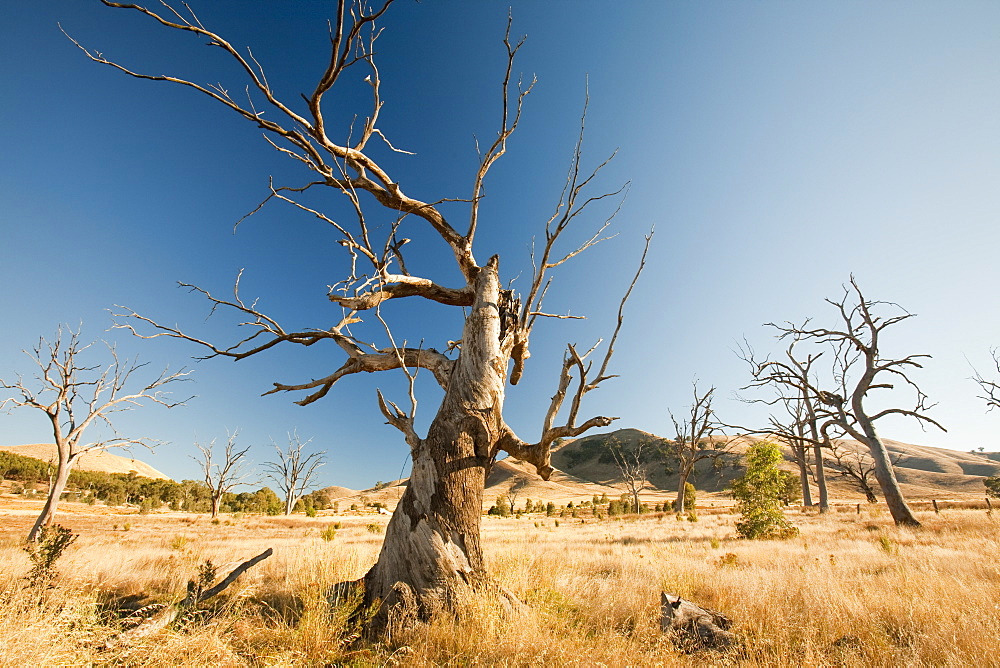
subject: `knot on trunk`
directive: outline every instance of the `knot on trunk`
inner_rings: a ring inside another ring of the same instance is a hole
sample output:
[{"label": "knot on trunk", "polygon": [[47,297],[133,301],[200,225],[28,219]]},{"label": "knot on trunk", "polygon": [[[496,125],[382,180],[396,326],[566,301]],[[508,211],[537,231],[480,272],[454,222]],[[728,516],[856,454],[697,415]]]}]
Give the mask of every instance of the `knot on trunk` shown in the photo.
[{"label": "knot on trunk", "polygon": [[500,322],[499,335],[499,340],[502,341],[507,337],[517,331],[519,324],[519,318],[521,307],[521,302],[519,297],[515,295],[514,290],[500,290],[497,304]]}]

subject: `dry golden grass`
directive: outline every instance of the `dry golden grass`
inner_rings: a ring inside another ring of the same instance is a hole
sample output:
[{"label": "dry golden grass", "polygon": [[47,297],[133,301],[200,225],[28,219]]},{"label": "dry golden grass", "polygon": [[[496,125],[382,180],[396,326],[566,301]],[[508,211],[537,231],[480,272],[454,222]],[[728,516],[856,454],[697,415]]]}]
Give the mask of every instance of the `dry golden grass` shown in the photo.
[{"label": "dry golden grass", "polygon": [[[727,513],[703,514],[699,522],[677,521],[672,516],[603,521],[542,518],[484,519],[484,541],[491,574],[528,605],[512,614],[488,594],[465,603],[460,619],[444,618],[395,633],[386,643],[350,645],[345,608],[329,607],[325,595],[335,583],[360,577],[376,557],[382,535],[368,532],[367,525],[387,518],[347,516],[332,542],[320,538],[331,518],[248,518],[218,523],[170,514],[130,517],[130,530],[111,531],[111,518],[101,517],[77,529],[82,534],[60,562],[58,586],[39,596],[20,579],[30,566],[17,534],[0,524],[0,666],[125,665],[299,666],[324,665],[678,666],[687,665],[795,666],[1000,666],[1000,521],[981,510],[950,509],[939,514],[921,512],[922,530],[895,528],[886,514],[790,515],[802,533],[790,541],[744,541],[734,538],[735,517]],[[179,599],[200,563],[210,558],[222,571],[268,547],[276,552],[228,590],[212,615],[125,647],[103,648],[121,627],[116,607]],[[743,644],[729,654],[682,655],[658,629],[658,596],[664,589],[731,616]]]}]

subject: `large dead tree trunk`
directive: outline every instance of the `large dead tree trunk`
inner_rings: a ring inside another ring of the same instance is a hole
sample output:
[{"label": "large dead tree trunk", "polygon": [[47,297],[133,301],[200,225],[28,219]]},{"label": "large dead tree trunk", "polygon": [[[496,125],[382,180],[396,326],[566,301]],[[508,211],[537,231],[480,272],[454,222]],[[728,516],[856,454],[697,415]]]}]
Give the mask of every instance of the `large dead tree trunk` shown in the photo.
[{"label": "large dead tree trunk", "polygon": [[855,405],[854,411],[862,428],[864,437],[862,443],[867,446],[874,463],[874,472],[893,520],[897,525],[912,526],[921,526],[919,522],[906,502],[900,489],[888,451],[878,434],[874,424],[863,411],[861,405]]},{"label": "large dead tree trunk", "polygon": [[814,469],[819,498],[819,509],[821,514],[829,512],[829,497],[824,464],[823,446],[819,436],[817,423],[815,413],[810,403],[809,418],[809,425],[815,465]]},{"label": "large dead tree trunk", "polygon": [[464,326],[461,351],[453,369],[451,382],[426,437],[417,441],[412,453],[413,466],[410,481],[388,526],[379,559],[365,577],[365,604],[381,600],[387,609],[400,601],[397,583],[404,583],[415,595],[418,606],[426,614],[451,606],[456,597],[482,581],[485,575],[480,540],[483,489],[500,440],[505,432],[502,412],[506,371],[510,345],[502,346],[500,326],[500,290],[495,259],[482,269],[476,283],[476,299]]}]

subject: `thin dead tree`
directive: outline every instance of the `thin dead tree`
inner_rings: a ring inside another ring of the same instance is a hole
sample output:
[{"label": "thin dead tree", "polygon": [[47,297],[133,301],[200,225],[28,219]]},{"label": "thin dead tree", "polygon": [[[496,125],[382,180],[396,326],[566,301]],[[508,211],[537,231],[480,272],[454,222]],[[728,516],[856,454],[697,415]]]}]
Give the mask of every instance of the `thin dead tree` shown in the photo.
[{"label": "thin dead tree", "polygon": [[[85,359],[91,356],[97,357],[97,350],[91,351],[96,342],[83,344],[80,339],[80,327],[75,331],[59,326],[54,340],[50,342],[41,337],[31,352],[24,351],[38,368],[33,382],[26,381],[20,375],[14,382],[0,381],[0,388],[16,391],[21,397],[9,397],[0,404],[0,409],[7,405],[19,408],[30,408],[42,411],[50,422],[54,443],[56,470],[42,511],[29,533],[28,541],[36,540],[42,527],[52,524],[56,510],[72,469],[82,455],[112,448],[140,445],[151,448],[159,443],[151,438],[122,436],[116,431],[111,421],[114,415],[149,403],[172,407],[184,404],[186,400],[170,401],[164,387],[185,378],[189,372],[183,370],[173,373],[166,369],[148,382],[139,381],[133,376],[148,364],[120,358],[115,347],[105,342],[107,362],[100,364],[87,365]],[[97,423],[106,429],[104,437],[93,441],[84,441],[84,434]]]},{"label": "thin dead tree", "polygon": [[[990,380],[981,376],[979,372],[974,370],[974,375],[973,379],[979,386],[982,393],[979,398],[984,400],[987,406],[987,410],[991,410],[995,408],[1000,408],[1000,382],[994,380]],[[1000,350],[992,349],[991,355],[998,374],[1000,374]]]},{"label": "thin dead tree", "polygon": [[703,393],[699,393],[696,380],[692,384],[693,402],[683,419],[679,420],[670,412],[675,431],[675,438],[671,441],[666,441],[664,447],[668,462],[668,469],[674,469],[678,474],[678,490],[674,508],[676,513],[681,514],[686,512],[685,503],[685,487],[695,472],[697,463],[704,461],[710,461],[717,466],[724,455],[732,449],[733,442],[723,436],[720,441],[716,435],[721,426],[716,419],[712,405],[715,388],[711,387]]},{"label": "thin dead tree", "polygon": [[214,439],[206,446],[196,442],[195,445],[201,454],[192,457],[200,466],[204,482],[210,491],[211,501],[211,516],[214,520],[218,515],[224,495],[240,484],[251,484],[248,480],[250,473],[246,468],[248,463],[246,456],[252,446],[249,445],[241,449],[237,444],[238,430],[227,434],[226,444],[222,452],[221,461],[215,455],[216,440]]},{"label": "thin dead tree", "polygon": [[[536,442],[522,440],[506,423],[502,414],[507,381],[516,386],[524,375],[531,333],[539,319],[576,317],[542,310],[553,270],[598,243],[620,206],[627,186],[591,195],[595,178],[612,157],[585,171],[583,156],[584,111],[565,186],[532,254],[533,268],[523,296],[503,287],[500,258],[492,254],[483,262],[474,250],[486,180],[493,165],[504,156],[534,82],[525,83],[513,76],[515,57],[524,41],[511,42],[509,23],[503,42],[507,63],[496,98],[501,111],[494,141],[484,148],[467,198],[417,199],[375,157],[383,146],[398,152],[377,126],[383,102],[380,74],[374,60],[374,46],[381,33],[376,24],[390,7],[391,0],[371,9],[366,2],[339,1],[330,28],[330,57],[312,93],[302,98],[281,99],[257,60],[190,15],[168,6],[162,14],[136,5],[102,0],[106,6],[136,12],[167,28],[196,36],[232,59],[244,75],[246,86],[205,86],[184,78],[138,73],[78,44],[90,59],[137,78],[176,84],[213,100],[262,131],[273,147],[305,168],[308,177],[299,185],[275,187],[254,211],[269,202],[279,202],[318,219],[336,235],[345,253],[344,273],[333,281],[326,297],[343,310],[342,317],[308,330],[287,329],[235,291],[233,299],[221,299],[195,286],[216,308],[234,310],[250,333],[230,344],[215,344],[121,307],[118,324],[146,337],[169,336],[196,343],[213,355],[242,360],[284,344],[337,346],[347,359],[339,368],[303,382],[275,383],[271,392],[303,392],[302,406],[320,400],[347,375],[397,369],[405,372],[409,381],[408,410],[377,393],[378,405],[386,421],[401,432],[413,459],[411,479],[387,528],[379,559],[363,579],[365,607],[379,603],[369,629],[384,629],[390,611],[401,604],[425,616],[453,606],[467,589],[488,586],[480,541],[482,495],[487,474],[501,451],[532,464],[544,479],[552,473],[549,449],[555,438],[577,436],[594,427],[608,426],[614,418],[601,416],[578,420],[583,396],[611,377],[609,365],[635,275],[619,307],[618,322],[598,369],[571,344],[567,349],[559,381]],[[462,333],[443,350],[394,340],[389,325],[396,300],[410,298],[445,306],[462,319]],[[350,71],[353,78],[366,73],[372,100],[363,123],[331,133],[323,111],[327,93]],[[407,238],[417,236],[442,245],[454,259],[461,282],[453,287],[431,277],[440,274],[442,263],[404,255]],[[415,376],[427,369],[445,393],[425,436],[413,427],[417,404]],[[306,205],[299,195],[332,192],[346,205],[351,223]],[[609,208],[580,240],[571,241],[565,233],[606,202]],[[450,211],[465,207],[468,219],[460,226],[440,205],[447,201]],[[248,102],[237,102],[226,90],[247,88]],[[391,218],[391,224],[375,223],[371,209]],[[570,400],[564,421],[556,424],[567,396]],[[153,326],[155,334],[135,330],[139,326]],[[575,377],[575,392],[567,393]]]},{"label": "thin dead tree", "polygon": [[277,460],[263,463],[267,475],[275,481],[284,497],[284,515],[290,515],[299,499],[306,493],[312,483],[317,469],[325,464],[324,457],[325,451],[318,451],[305,455],[303,449],[312,439],[303,442],[295,431],[288,435],[288,450],[283,450],[276,444],[271,441],[277,453]]},{"label": "thin dead tree", "polygon": [[650,488],[649,479],[649,466],[653,450],[652,445],[647,439],[639,438],[632,444],[627,444],[617,437],[612,436],[607,444],[607,448],[622,478],[622,484],[631,499],[632,512],[638,513],[640,509],[640,494]]},{"label": "thin dead tree", "polygon": [[[831,425],[865,445],[874,461],[875,475],[896,525],[920,526],[902,495],[888,452],[875,427],[876,421],[891,415],[911,417],[923,425],[929,424],[944,430],[938,422],[924,413],[932,407],[924,393],[908,374],[912,369],[922,368],[921,361],[930,355],[917,354],[896,358],[885,357],[881,351],[881,338],[884,330],[914,316],[895,303],[867,300],[851,275],[849,287],[844,285],[844,295],[838,300],[825,300],[837,310],[840,321],[840,329],[813,328],[808,320],[801,325],[767,323],[778,332],[779,340],[789,339],[794,344],[813,344],[833,352],[833,363],[826,390],[820,386],[820,381],[802,375],[798,369],[784,362],[765,360],[754,369],[755,382],[781,384],[797,388],[818,399],[820,431]],[[891,407],[872,411],[865,407],[872,391],[896,389],[892,380],[909,387],[913,396],[912,408]],[[881,311],[891,311],[889,315],[880,315]]]},{"label": "thin dead tree", "polygon": [[872,485],[878,482],[874,480],[875,462],[863,449],[850,447],[832,440],[828,449],[831,459],[828,465],[836,471],[841,477],[851,480],[860,491],[864,493],[869,503],[877,503],[878,499]]}]

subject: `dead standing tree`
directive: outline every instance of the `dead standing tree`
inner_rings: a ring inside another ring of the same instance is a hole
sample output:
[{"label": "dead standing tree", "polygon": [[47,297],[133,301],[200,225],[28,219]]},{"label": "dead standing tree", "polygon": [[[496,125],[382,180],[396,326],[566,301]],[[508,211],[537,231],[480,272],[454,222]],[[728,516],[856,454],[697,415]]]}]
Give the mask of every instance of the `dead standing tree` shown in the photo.
[{"label": "dead standing tree", "polygon": [[[0,404],[31,408],[44,412],[51,425],[56,453],[56,475],[51,482],[44,508],[28,534],[28,541],[35,541],[42,527],[51,524],[61,496],[73,467],[82,455],[112,448],[139,445],[152,448],[156,443],[153,439],[120,436],[115,430],[111,419],[113,415],[150,402],[172,408],[187,401],[170,402],[162,388],[171,383],[182,380],[189,373],[182,370],[171,374],[166,370],[144,385],[134,382],[133,375],[145,366],[133,360],[120,359],[114,346],[105,344],[111,361],[104,365],[85,366],[82,359],[93,345],[80,343],[80,330],[65,332],[60,325],[53,343],[42,338],[32,352],[24,351],[38,367],[37,383],[29,384],[20,377],[12,384],[0,379],[0,387],[18,392],[21,398],[8,398]],[[84,433],[95,424],[101,424],[112,432],[105,439],[88,442],[83,441]]]},{"label": "dead standing tree", "polygon": [[[205,95],[260,129],[275,148],[308,169],[310,181],[296,187],[273,187],[262,204],[277,199],[329,225],[347,254],[346,273],[326,295],[344,313],[330,323],[304,331],[289,330],[235,293],[233,300],[221,300],[198,288],[214,305],[238,312],[252,333],[230,345],[216,345],[122,308],[119,314],[131,330],[138,319],[159,330],[151,336],[172,336],[205,346],[211,355],[242,360],[283,344],[313,345],[330,341],[348,357],[343,365],[325,376],[301,383],[275,383],[272,392],[308,392],[298,403],[306,405],[324,397],[339,380],[351,374],[399,369],[409,377],[409,410],[404,410],[378,393],[378,405],[386,420],[403,434],[413,461],[410,481],[389,524],[378,560],[364,578],[364,606],[380,602],[371,627],[384,627],[392,607],[412,602],[423,617],[454,605],[468,590],[488,585],[480,542],[482,491],[492,463],[502,451],[534,465],[543,479],[551,475],[550,446],[556,438],[577,436],[592,428],[606,426],[615,418],[596,416],[578,423],[581,397],[609,378],[608,369],[629,289],[619,308],[618,323],[597,373],[572,344],[568,347],[559,382],[536,442],[525,442],[504,422],[503,411],[506,381],[515,386],[523,376],[532,330],[539,317],[559,317],[541,310],[550,283],[550,271],[597,243],[617,208],[583,242],[567,242],[562,235],[594,205],[623,193],[624,189],[590,196],[588,188],[607,160],[588,173],[582,169],[583,122],[565,186],[532,259],[534,267],[524,300],[502,285],[498,255],[481,262],[474,251],[484,184],[491,167],[503,156],[520,119],[523,101],[533,86],[512,81],[513,64],[520,45],[505,37],[507,64],[500,91],[501,115],[496,138],[481,155],[468,199],[443,198],[433,202],[415,198],[373,158],[370,140],[392,147],[377,126],[382,100],[379,73],[373,59],[373,46],[380,33],[375,25],[392,1],[370,11],[366,2],[339,2],[330,32],[330,58],[313,92],[303,100],[280,100],[252,54],[244,55],[220,35],[204,27],[192,13],[187,19],[168,5],[165,16],[139,6],[102,0],[106,6],[136,11],[170,29],[192,34],[228,55],[241,68],[255,102],[237,103],[222,86],[208,87],[180,78],[137,73],[81,46],[88,57],[137,78],[174,83]],[[454,308],[463,317],[462,335],[443,352],[433,348],[395,343],[384,315],[393,300],[415,298]],[[341,134],[352,138],[345,144],[332,139],[324,117],[324,98],[346,71],[363,67],[371,90],[371,108],[363,124]],[[403,258],[403,230],[438,241],[454,258],[462,283],[454,288],[414,273],[416,266]],[[418,370],[427,369],[445,392],[425,437],[413,428],[417,403],[414,378]],[[354,222],[346,224],[295,199],[300,193],[330,188],[347,204]],[[439,206],[444,202],[465,202],[469,214],[464,228],[457,228]],[[366,319],[390,344],[378,346],[359,337]],[[574,376],[577,382],[564,424],[555,424]],[[391,219],[390,224],[373,224],[372,201]]]},{"label": "dead standing tree", "polygon": [[246,484],[249,473],[246,469],[246,456],[251,447],[249,445],[241,449],[237,447],[238,431],[227,435],[227,441],[222,453],[222,459],[221,464],[215,456],[215,442],[214,438],[206,447],[197,442],[195,445],[201,453],[201,457],[192,457],[201,467],[204,482],[210,491],[211,501],[211,518],[216,518],[220,512],[221,502],[224,495],[240,484]]},{"label": "dead standing tree", "polygon": [[865,496],[868,503],[877,503],[878,499],[872,486],[875,469],[875,461],[861,449],[846,446],[835,441],[831,441],[828,449],[831,457],[829,464],[841,477],[850,479]]},{"label": "dead standing tree", "polygon": [[675,430],[675,439],[664,444],[669,464],[674,465],[679,476],[677,497],[674,507],[676,513],[680,514],[685,513],[685,486],[694,472],[699,461],[710,460],[714,465],[731,449],[733,442],[727,439],[718,443],[713,437],[721,425],[716,420],[712,406],[714,387],[699,395],[696,380],[693,384],[693,402],[686,417],[680,421],[670,412]]},{"label": "dead standing tree", "polygon": [[[779,332],[777,338],[816,344],[833,350],[834,358],[831,380],[837,391],[821,389],[818,383],[783,362],[767,361],[760,363],[754,374],[759,382],[771,382],[798,388],[819,400],[821,431],[833,426],[865,445],[870,452],[875,468],[875,475],[896,525],[920,526],[902,495],[888,452],[875,427],[877,421],[892,414],[914,418],[922,424],[930,424],[944,430],[939,423],[924,414],[931,407],[924,392],[906,375],[912,369],[921,367],[919,360],[931,357],[925,354],[910,355],[900,358],[885,358],[880,351],[883,330],[914,316],[894,303],[866,300],[853,276],[840,301],[825,300],[836,308],[841,321],[841,329],[811,328],[808,321],[801,325],[767,323]],[[895,389],[890,380],[901,381],[915,393],[913,408],[887,408],[871,412],[865,406],[872,390]],[[876,311],[888,309],[898,311],[893,315],[881,316]]]},{"label": "dead standing tree", "polygon": [[651,444],[648,440],[640,437],[631,445],[625,443],[619,438],[612,436],[606,446],[622,478],[622,484],[631,498],[632,512],[640,513],[640,494],[645,490],[650,488],[648,478],[648,469],[653,451]]},{"label": "dead standing tree", "polygon": [[276,483],[284,496],[284,515],[291,515],[296,503],[305,493],[312,481],[317,469],[325,464],[323,456],[325,452],[314,452],[304,456],[303,449],[312,439],[302,442],[296,432],[288,435],[288,450],[282,450],[277,444],[273,444],[278,456],[277,461],[266,462],[264,466],[268,474]]}]

